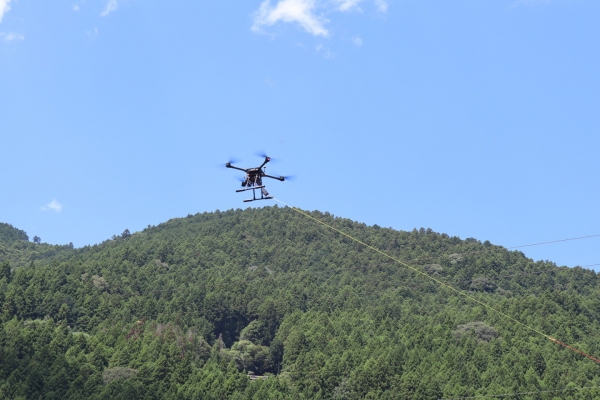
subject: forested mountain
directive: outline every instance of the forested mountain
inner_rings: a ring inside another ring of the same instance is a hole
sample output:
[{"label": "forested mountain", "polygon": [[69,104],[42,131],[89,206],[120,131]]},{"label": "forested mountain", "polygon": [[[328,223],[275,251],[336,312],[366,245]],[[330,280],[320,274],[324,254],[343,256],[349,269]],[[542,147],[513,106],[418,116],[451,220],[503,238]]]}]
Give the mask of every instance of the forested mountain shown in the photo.
[{"label": "forested mountain", "polygon": [[29,239],[27,235],[24,231],[18,229],[9,224],[5,223],[0,223],[0,242],[11,243],[15,241],[28,241]]},{"label": "forested mountain", "polygon": [[72,243],[63,246],[59,245],[50,245],[45,243],[41,243],[41,238],[34,237],[35,242],[29,242],[29,236],[22,230],[20,230],[7,223],[0,223],[0,265],[6,262],[10,264],[13,269],[29,264],[33,261],[38,260],[43,260],[58,257],[61,253],[68,252],[73,249]]},{"label": "forested mountain", "polygon": [[[263,208],[187,215],[130,235],[128,231],[101,244],[77,249],[31,243],[0,232],[0,321],[0,398],[55,399],[376,399],[429,399],[537,391],[518,399],[599,399],[600,375],[600,366],[528,329],[327,228],[289,208],[267,207]],[[473,296],[533,328],[596,356],[600,355],[600,292],[596,272],[579,268],[560,268],[550,262],[535,262],[520,253],[474,239],[463,240],[426,229],[405,232],[362,224],[316,211],[309,214]],[[249,372],[269,378],[249,380]]]}]

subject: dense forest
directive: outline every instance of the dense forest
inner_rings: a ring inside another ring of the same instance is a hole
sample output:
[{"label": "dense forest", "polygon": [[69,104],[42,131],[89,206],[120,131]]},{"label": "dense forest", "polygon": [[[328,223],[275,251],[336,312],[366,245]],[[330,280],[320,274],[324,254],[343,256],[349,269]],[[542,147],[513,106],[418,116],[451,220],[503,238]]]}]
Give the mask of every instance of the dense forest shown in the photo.
[{"label": "dense forest", "polygon": [[[292,210],[275,207],[187,215],[131,234],[128,230],[98,245],[77,248],[29,242],[27,234],[5,223],[0,226],[0,399],[438,399],[513,393],[528,393],[503,398],[536,399],[600,399],[600,369],[599,365],[490,310]],[[596,272],[528,259],[524,254],[471,238],[463,240],[423,228],[407,232],[363,224],[314,210],[310,215],[335,227],[543,332],[593,355],[600,356],[600,290]]]}]

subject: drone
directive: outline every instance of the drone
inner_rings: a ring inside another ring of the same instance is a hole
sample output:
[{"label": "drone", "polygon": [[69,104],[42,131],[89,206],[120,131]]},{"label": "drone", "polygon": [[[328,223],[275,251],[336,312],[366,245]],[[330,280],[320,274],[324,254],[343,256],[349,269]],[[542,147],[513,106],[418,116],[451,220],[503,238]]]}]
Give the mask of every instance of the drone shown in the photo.
[{"label": "drone", "polygon": [[[266,200],[273,199],[273,196],[270,196],[265,187],[262,181],[263,177],[274,179],[281,181],[285,181],[286,177],[282,176],[277,177],[266,174],[266,164],[271,161],[270,157],[264,155],[264,161],[259,167],[243,169],[232,165],[232,162],[226,162],[225,167],[235,169],[246,172],[246,177],[242,180],[241,185],[244,189],[235,190],[238,192],[242,192],[252,190],[253,192],[253,198],[244,200],[244,202],[250,202],[258,200]],[[257,198],[256,191],[260,189],[260,197]]]}]

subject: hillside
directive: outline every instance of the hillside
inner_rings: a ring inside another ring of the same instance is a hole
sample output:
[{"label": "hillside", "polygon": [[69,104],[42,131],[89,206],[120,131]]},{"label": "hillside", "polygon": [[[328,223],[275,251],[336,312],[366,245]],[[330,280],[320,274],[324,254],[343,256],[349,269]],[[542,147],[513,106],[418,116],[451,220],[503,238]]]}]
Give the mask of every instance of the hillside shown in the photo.
[{"label": "hillside", "polygon": [[[0,398],[245,399],[291,398],[320,399],[406,398],[417,399],[544,391],[600,386],[600,366],[489,310],[287,208],[269,207],[191,215],[77,250],[64,246],[38,245],[21,240],[0,242],[0,319]],[[464,240],[424,229],[406,232],[367,225],[315,211],[311,215],[470,294],[528,325],[596,356],[600,355],[600,294],[597,275],[591,270],[560,268],[549,262],[534,262],[520,253],[474,239]],[[560,398],[589,399],[600,397],[599,389],[539,393],[526,398],[545,399]],[[248,380],[249,370],[268,379]]]},{"label": "hillside", "polygon": [[25,231],[18,229],[7,223],[0,223],[0,264],[8,262],[13,269],[27,265],[36,260],[46,260],[56,258],[62,254],[72,252],[73,248],[73,244],[65,245],[51,245],[44,243],[37,243],[29,242],[29,237]]},{"label": "hillside", "polygon": [[5,223],[0,223],[0,242],[4,242],[9,243],[16,241],[28,241],[29,239],[27,235],[24,231],[18,229],[9,224]]}]

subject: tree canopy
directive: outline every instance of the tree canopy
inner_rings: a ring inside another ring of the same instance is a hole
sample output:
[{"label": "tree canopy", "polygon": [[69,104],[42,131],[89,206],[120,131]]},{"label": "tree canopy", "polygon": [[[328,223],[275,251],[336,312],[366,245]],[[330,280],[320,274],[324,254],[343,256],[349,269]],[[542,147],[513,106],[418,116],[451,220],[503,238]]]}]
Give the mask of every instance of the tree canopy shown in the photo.
[{"label": "tree canopy", "polygon": [[[592,399],[600,396],[598,389],[550,392],[554,390],[600,386],[600,366],[447,289],[411,270],[287,208],[269,207],[257,209],[219,211],[176,218],[139,232],[123,234],[98,245],[81,248],[2,242],[0,277],[0,398],[285,399],[441,398],[539,391],[522,398],[541,399],[563,398]],[[596,272],[587,269],[559,267],[551,262],[530,260],[521,253],[470,238],[465,240],[423,228],[407,232],[372,226],[316,211],[309,214],[461,290],[532,327],[594,355],[600,355],[600,293]]]},{"label": "tree canopy", "polygon": [[7,223],[0,223],[0,242],[8,242],[8,243],[16,241],[28,241],[29,239],[25,231],[20,230]]}]

